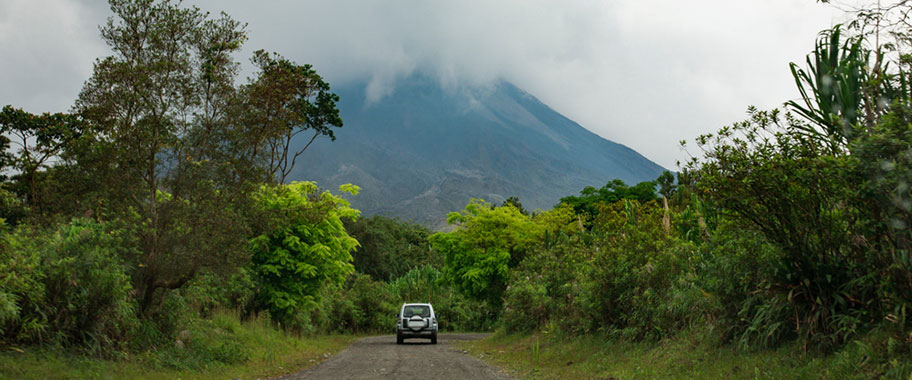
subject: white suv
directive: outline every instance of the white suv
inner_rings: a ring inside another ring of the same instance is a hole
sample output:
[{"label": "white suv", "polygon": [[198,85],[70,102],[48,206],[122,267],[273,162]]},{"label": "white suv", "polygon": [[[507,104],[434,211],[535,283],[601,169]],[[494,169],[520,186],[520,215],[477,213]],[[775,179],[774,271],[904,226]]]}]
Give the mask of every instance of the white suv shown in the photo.
[{"label": "white suv", "polygon": [[437,340],[438,324],[436,315],[431,304],[425,303],[407,303],[402,305],[400,313],[396,315],[397,319],[397,344],[402,344],[405,338],[429,338],[432,344],[436,344]]}]

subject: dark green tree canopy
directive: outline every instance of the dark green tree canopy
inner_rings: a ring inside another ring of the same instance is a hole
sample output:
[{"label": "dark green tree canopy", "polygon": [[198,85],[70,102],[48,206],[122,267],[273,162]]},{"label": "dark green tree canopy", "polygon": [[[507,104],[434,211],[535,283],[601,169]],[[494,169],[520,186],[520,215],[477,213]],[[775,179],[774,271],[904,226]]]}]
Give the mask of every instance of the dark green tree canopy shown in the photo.
[{"label": "dark green tree canopy", "polygon": [[[320,136],[327,136],[332,140],[336,140],[332,127],[341,127],[343,123],[336,105],[340,98],[330,91],[330,86],[309,64],[299,65],[286,59],[280,55],[259,50],[255,52],[251,61],[260,70],[259,75],[253,82],[242,88],[246,108],[245,115],[249,118],[246,122],[255,128],[266,144],[266,166],[277,176],[280,183],[284,183],[288,175],[293,169],[297,158]],[[296,151],[291,151],[292,143],[297,136],[305,132],[312,133],[307,143]]]},{"label": "dark green tree canopy", "polygon": [[578,214],[592,215],[596,215],[598,211],[597,205],[601,203],[610,204],[624,199],[631,200],[636,200],[642,203],[657,199],[656,192],[656,181],[650,181],[642,182],[631,187],[619,179],[615,179],[599,189],[589,186],[585,188],[580,192],[580,196],[569,196],[561,198],[560,204],[565,204],[571,206]]},{"label": "dark green tree canopy", "polygon": [[[40,174],[57,155],[82,133],[82,122],[78,116],[64,113],[46,113],[37,115],[6,105],[0,113],[0,172],[8,167],[16,172],[19,181],[28,205],[39,208],[42,206],[39,198],[40,190]],[[12,140],[6,136],[12,136]]]},{"label": "dark green tree canopy", "polygon": [[428,265],[437,268],[442,266],[443,259],[436,252],[432,252],[428,241],[431,231],[420,225],[405,222],[378,215],[367,218],[361,218],[351,221],[346,221],[345,228],[349,235],[355,238],[360,244],[353,254],[355,268],[358,272],[370,275],[374,280],[385,281],[400,277],[413,269]]}]

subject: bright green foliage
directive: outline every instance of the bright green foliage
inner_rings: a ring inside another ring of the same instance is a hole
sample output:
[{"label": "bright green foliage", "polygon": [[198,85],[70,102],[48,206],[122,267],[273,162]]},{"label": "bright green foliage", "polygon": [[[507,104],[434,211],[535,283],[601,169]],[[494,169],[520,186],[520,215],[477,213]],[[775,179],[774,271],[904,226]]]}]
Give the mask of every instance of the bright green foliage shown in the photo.
[{"label": "bright green foliage", "polygon": [[585,222],[583,216],[579,215],[574,212],[573,208],[568,205],[561,204],[549,211],[538,214],[532,217],[533,221],[544,231],[545,236],[556,236],[560,234],[572,235],[582,231],[582,224]]},{"label": "bright green foliage", "polygon": [[[351,253],[359,243],[345,231],[342,220],[358,218],[359,211],[349,207],[349,202],[343,198],[321,190],[313,182],[295,182],[288,185],[264,186],[258,196],[258,202],[262,210],[270,214],[271,224],[268,230],[250,241],[252,253],[251,268],[258,284],[258,298],[264,308],[270,311],[270,315],[278,321],[289,323],[296,315],[316,306],[319,301],[320,290],[325,286],[341,284],[353,270]],[[340,189],[343,193],[358,194],[358,187],[344,184]]]},{"label": "bright green foliage", "polygon": [[423,226],[378,215],[367,218],[362,218],[346,222],[346,229],[351,236],[358,240],[360,245],[353,254],[355,270],[361,273],[368,274],[376,280],[389,280],[400,277],[412,269],[425,265],[442,266],[442,257],[431,251],[428,241],[431,231]]},{"label": "bright green foliage", "polygon": [[525,215],[529,215],[530,214],[528,210],[524,209],[518,197],[514,196],[511,196],[506,199],[505,199],[501,205],[502,206],[511,205],[519,210],[521,214]]},{"label": "bright green foliage", "polygon": [[448,223],[458,225],[458,230],[448,233],[437,233],[429,238],[436,250],[445,256],[445,274],[460,290],[473,297],[498,303],[507,283],[509,268],[517,264],[543,235],[544,229],[511,205],[496,207],[479,199],[473,199],[462,212],[453,212],[448,217]]}]

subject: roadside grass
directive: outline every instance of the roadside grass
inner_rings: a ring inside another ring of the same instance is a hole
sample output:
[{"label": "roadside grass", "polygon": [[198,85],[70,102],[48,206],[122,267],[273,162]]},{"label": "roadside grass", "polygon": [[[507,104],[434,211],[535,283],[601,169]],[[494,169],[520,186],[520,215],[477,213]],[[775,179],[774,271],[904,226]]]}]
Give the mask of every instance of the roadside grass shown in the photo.
[{"label": "roadside grass", "polygon": [[908,353],[896,355],[888,353],[884,334],[872,333],[829,355],[806,354],[800,344],[794,343],[770,350],[745,351],[731,346],[717,346],[695,333],[682,334],[675,338],[655,343],[611,341],[594,337],[569,337],[534,335],[508,335],[499,332],[484,340],[460,342],[460,346],[473,355],[507,370],[519,379],[589,379],[612,380],[647,379],[889,379],[912,380],[912,357]]},{"label": "roadside grass", "polygon": [[352,335],[334,335],[306,337],[295,336],[275,329],[264,319],[242,322],[232,313],[220,312],[207,319],[195,319],[188,322],[186,342],[182,348],[173,342],[160,349],[136,353],[108,354],[116,359],[99,359],[98,355],[51,347],[0,347],[0,378],[5,379],[238,379],[258,379],[296,372],[313,366],[347,347],[359,337]]}]

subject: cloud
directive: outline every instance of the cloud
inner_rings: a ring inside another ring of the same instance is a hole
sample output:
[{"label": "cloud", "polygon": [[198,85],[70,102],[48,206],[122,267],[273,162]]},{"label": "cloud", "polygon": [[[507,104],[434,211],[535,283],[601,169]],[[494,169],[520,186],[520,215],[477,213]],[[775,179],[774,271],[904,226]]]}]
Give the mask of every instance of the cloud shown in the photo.
[{"label": "cloud", "polygon": [[208,1],[204,7],[225,7],[228,13],[249,22],[250,47],[276,50],[300,62],[311,63],[332,82],[368,80],[367,96],[374,100],[391,92],[397,80],[417,70],[436,75],[444,85],[480,85],[499,78],[511,81],[599,135],[634,148],[664,166],[674,169],[676,161],[688,158],[678,147],[678,141],[692,138],[743,118],[747,106],[776,107],[796,94],[787,66],[790,61],[801,61],[811,49],[817,33],[846,17],[839,11],[810,1],[796,0],[740,1],[718,0],[625,0],[617,1],[501,0],[496,2],[472,0],[450,2],[390,1],[279,2],[263,9],[253,3]]},{"label": "cloud", "polygon": [[87,7],[83,4],[67,0],[5,0],[0,3],[0,52],[4,52],[0,63],[0,105],[12,104],[32,112],[67,111],[71,106],[83,83],[90,76],[94,59],[107,51],[98,37],[97,20],[103,17],[97,10]]},{"label": "cloud", "polygon": [[[276,51],[300,63],[310,63],[334,85],[360,79],[367,82],[368,98],[379,99],[394,89],[397,80],[417,71],[436,75],[445,86],[482,85],[501,78],[512,82],[599,135],[634,148],[665,167],[673,168],[675,161],[687,159],[676,144],[743,118],[746,106],[775,107],[796,95],[786,64],[801,60],[811,50],[816,33],[845,17],[839,12],[809,0],[732,1],[728,0],[496,0],[428,1],[410,0],[374,1],[369,0],[307,1],[279,0],[263,2],[210,0],[184,2],[215,13],[223,10],[236,19],[248,23],[249,38],[242,62],[256,49]],[[66,109],[90,73],[93,58],[106,50],[97,36],[97,26],[107,16],[97,0],[48,0],[41,3],[25,0],[7,0],[0,4],[0,49],[15,57],[0,59],[0,71],[18,73],[14,79],[0,79],[0,102],[27,105],[29,109]]]}]

